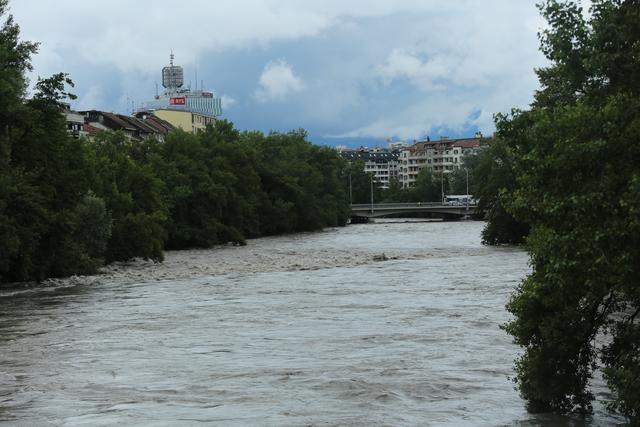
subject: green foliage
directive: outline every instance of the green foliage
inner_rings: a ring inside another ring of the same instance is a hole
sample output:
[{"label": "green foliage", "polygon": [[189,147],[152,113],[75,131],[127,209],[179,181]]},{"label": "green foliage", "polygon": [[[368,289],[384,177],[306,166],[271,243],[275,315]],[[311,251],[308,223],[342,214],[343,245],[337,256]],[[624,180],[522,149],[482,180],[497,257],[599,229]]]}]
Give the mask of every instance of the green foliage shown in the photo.
[{"label": "green foliage", "polygon": [[[62,232],[55,233],[56,239],[53,243],[55,258],[51,263],[49,271],[43,272],[43,277],[50,276],[66,276],[74,274],[91,274],[104,264],[104,254],[111,231],[111,217],[107,211],[103,200],[90,193],[78,202],[73,210],[62,215],[64,222]],[[52,247],[47,247],[48,252]]]},{"label": "green foliage", "polygon": [[66,91],[66,86],[74,87],[74,83],[68,76],[66,73],[58,73],[46,79],[39,79],[35,86],[36,92],[34,99],[45,100],[53,103],[57,103],[66,99],[73,100],[77,98],[76,95]]},{"label": "green foliage", "polygon": [[430,169],[424,168],[418,174],[414,186],[409,188],[401,188],[400,183],[394,179],[391,180],[389,188],[382,192],[382,202],[395,203],[438,202],[442,200],[442,190],[448,188],[449,184],[449,179],[446,175],[442,176],[439,174],[435,175]]},{"label": "green foliage", "polygon": [[609,403],[611,409],[627,415],[637,422],[639,416],[638,409],[640,405],[640,387],[637,382],[640,377],[640,327],[634,321],[639,312],[637,308],[631,317],[633,321],[619,322],[614,327],[614,341],[604,350],[603,359],[605,363],[604,376],[613,391],[618,398]]},{"label": "green foliage", "polygon": [[[14,121],[22,114],[23,107],[22,102],[27,84],[24,72],[32,70],[30,58],[37,50],[37,43],[21,41],[19,37],[20,32],[19,27],[14,21],[12,16],[8,14],[0,30],[0,101],[0,150],[0,172],[7,171],[11,150],[11,136]],[[5,17],[8,7],[8,0],[0,0],[0,17]]]},{"label": "green foliage", "polygon": [[180,131],[171,134],[162,146],[157,147],[158,156],[153,159],[152,166],[157,176],[161,176],[166,189],[165,198],[169,211],[168,234],[166,243],[168,248],[176,249],[188,247],[206,247],[219,242],[218,232],[221,227],[219,219],[225,203],[223,184],[214,182],[207,164],[208,154],[197,137]]},{"label": "green foliage", "polygon": [[[542,50],[551,61],[551,66],[538,71],[542,86],[530,111],[516,111],[497,120],[498,135],[505,143],[513,160],[515,182],[508,190],[508,200],[503,201],[508,213],[532,227],[528,245],[533,271],[513,296],[507,307],[515,317],[505,328],[526,351],[516,365],[518,387],[532,411],[590,412],[593,396],[588,389],[589,380],[600,359],[605,377],[615,397],[608,405],[629,417],[633,424],[640,422],[640,352],[639,327],[640,289],[636,283],[640,273],[640,208],[640,121],[639,74],[640,4],[632,1],[597,0],[592,3],[590,18],[586,21],[578,6],[571,2],[546,1],[540,8],[551,26],[542,35]],[[605,345],[596,336],[602,332],[611,336]]]},{"label": "green foliage", "polygon": [[362,204],[371,203],[372,197],[373,195],[373,202],[376,203],[383,201],[383,193],[379,185],[375,181],[374,174],[365,171],[365,163],[361,160],[348,164],[347,171],[347,186],[350,185],[350,189],[353,204]]},{"label": "green foliage", "polygon": [[423,168],[417,175],[415,185],[409,191],[409,201],[414,202],[419,202],[423,201],[428,202],[437,202],[442,201],[442,196],[443,188],[447,188],[449,185],[449,178],[447,175],[439,174],[436,175],[427,168]]},{"label": "green foliage", "polygon": [[243,245],[247,237],[320,229],[328,226],[345,225],[348,214],[348,205],[342,184],[342,174],[345,166],[334,150],[315,146],[307,141],[305,131],[297,131],[286,134],[273,133],[266,136],[259,132],[238,133],[228,121],[218,121],[204,132],[194,135],[178,131],[170,134],[165,144],[155,144],[147,149],[145,160],[164,183],[163,197],[168,208],[167,248],[203,247],[230,242]]},{"label": "green foliage", "polygon": [[404,202],[406,193],[402,187],[402,185],[399,180],[395,177],[390,177],[389,186],[390,187],[383,192],[383,198],[382,202],[385,203]]},{"label": "green foliage", "polygon": [[306,132],[299,130],[287,134],[273,133],[265,137],[258,133],[251,134],[252,138],[258,141],[258,159],[257,170],[264,192],[260,199],[260,230],[262,234],[273,234],[287,232],[314,230],[329,226],[345,225],[349,210],[348,196],[343,185],[345,164],[335,151],[327,148],[314,146],[306,140]]},{"label": "green foliage", "polygon": [[103,132],[97,136],[95,140],[86,142],[92,153],[92,160],[95,181],[93,187],[94,192],[103,199],[113,219],[112,233],[108,242],[105,256],[107,261],[124,260],[137,257],[159,261],[163,259],[162,251],[164,246],[165,234],[164,226],[167,214],[161,193],[163,183],[155,174],[151,167],[136,161],[133,155],[135,143],[129,142],[123,134]]},{"label": "green foliage", "polygon": [[[513,152],[501,139],[492,139],[478,155],[473,157],[473,163],[470,174],[470,186],[472,193],[479,202],[478,209],[486,214],[487,223],[482,232],[483,243],[495,245],[500,244],[523,244],[529,232],[529,226],[524,222],[516,220],[506,207],[510,205],[512,198],[511,193],[516,187],[516,177],[513,164]],[[472,159],[465,159],[466,163]]]},{"label": "green foliage", "polygon": [[112,219],[104,201],[90,192],[80,202],[75,208],[72,216],[73,230],[73,236],[75,241],[82,246],[82,253],[92,261],[94,268],[101,265],[101,259],[107,248],[107,244],[111,235],[112,229]]},{"label": "green foliage", "polygon": [[[26,81],[24,74],[30,68],[30,55],[35,52],[37,44],[19,41],[19,29],[10,15],[0,30],[0,93],[3,101],[0,108],[0,281],[9,281],[41,279],[45,277],[66,275],[81,271],[92,271],[100,263],[98,254],[87,252],[86,240],[77,232],[82,215],[83,200],[90,187],[90,169],[87,156],[82,144],[69,138],[57,102],[66,98],[65,83],[72,83],[64,75],[45,80],[36,86],[36,93],[31,100],[24,100]],[[0,1],[0,16],[6,12],[7,1]]]},{"label": "green foliage", "polygon": [[[447,194],[461,195],[466,194],[470,194],[471,186],[471,180],[466,178],[472,178],[473,164],[471,164],[476,157],[475,155],[471,156],[466,156],[464,166],[453,170],[449,175],[449,187]],[[469,182],[469,188],[466,187]]]}]

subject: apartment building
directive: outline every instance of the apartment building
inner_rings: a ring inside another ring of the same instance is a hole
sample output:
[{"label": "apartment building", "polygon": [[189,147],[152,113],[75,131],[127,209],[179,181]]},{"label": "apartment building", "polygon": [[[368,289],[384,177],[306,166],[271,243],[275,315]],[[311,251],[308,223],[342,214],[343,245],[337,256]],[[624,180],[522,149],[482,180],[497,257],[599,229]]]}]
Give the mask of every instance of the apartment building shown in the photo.
[{"label": "apartment building", "polygon": [[67,131],[72,137],[77,138],[83,137],[87,135],[84,129],[84,125],[85,121],[83,115],[75,111],[71,110],[70,105],[66,103],[59,103],[61,111],[65,118],[67,129]]},{"label": "apartment building", "polygon": [[454,139],[450,139],[443,137],[436,141],[429,140],[416,142],[415,144],[402,150],[399,155],[399,165],[398,178],[403,188],[411,187],[415,184],[417,176],[423,168],[427,168],[437,174],[446,174],[463,167],[464,156],[477,153],[481,146],[482,135],[478,134],[474,138]]},{"label": "apartment building", "polygon": [[399,169],[399,152],[382,149],[374,149],[370,150],[365,148],[361,148],[356,150],[343,149],[339,151],[340,155],[349,162],[364,161],[364,171],[368,173],[372,173],[375,180],[380,188],[388,188],[392,179],[398,179]]}]

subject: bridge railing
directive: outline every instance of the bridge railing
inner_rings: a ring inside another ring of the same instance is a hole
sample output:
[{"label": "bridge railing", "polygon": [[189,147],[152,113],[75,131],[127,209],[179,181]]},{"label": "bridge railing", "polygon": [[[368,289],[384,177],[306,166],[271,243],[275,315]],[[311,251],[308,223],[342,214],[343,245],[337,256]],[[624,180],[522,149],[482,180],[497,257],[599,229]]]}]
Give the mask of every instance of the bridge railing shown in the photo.
[{"label": "bridge railing", "polygon": [[[370,205],[372,204],[352,204],[351,206],[352,210],[356,210],[369,209],[373,206],[374,209],[385,209],[404,208],[436,206],[443,206],[452,207],[450,206],[463,207],[467,205],[454,202],[447,202],[443,203],[439,202],[417,202],[415,203],[381,203]],[[470,203],[469,206],[476,206],[476,203]]]}]

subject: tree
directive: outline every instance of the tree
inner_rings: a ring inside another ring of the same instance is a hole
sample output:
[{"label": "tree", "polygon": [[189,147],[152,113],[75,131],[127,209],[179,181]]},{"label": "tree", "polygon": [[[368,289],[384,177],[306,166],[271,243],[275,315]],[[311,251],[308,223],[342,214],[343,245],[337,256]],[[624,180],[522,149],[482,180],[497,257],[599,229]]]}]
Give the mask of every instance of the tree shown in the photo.
[{"label": "tree", "polygon": [[166,234],[167,209],[162,197],[163,183],[157,176],[150,165],[136,161],[132,152],[137,151],[121,132],[105,132],[98,135],[94,141],[86,141],[92,156],[92,169],[95,174],[92,187],[96,194],[103,199],[114,221],[105,256],[107,261],[126,260],[137,257],[159,261],[163,260],[163,251]]},{"label": "tree", "polygon": [[413,202],[434,202],[442,200],[442,189],[448,187],[448,178],[446,175],[442,176],[439,174],[435,175],[429,168],[422,168],[419,172],[416,178],[415,184],[409,191],[409,200]]},{"label": "tree", "polygon": [[[38,43],[21,41],[19,37],[20,31],[19,27],[14,21],[12,15],[8,15],[0,30],[0,101],[0,150],[0,171],[7,171],[8,164],[11,152],[11,136],[13,132],[13,123],[21,115],[23,108],[23,101],[27,84],[25,73],[32,70],[31,56],[37,52]],[[0,17],[5,17],[8,7],[8,0],[0,0]]]},{"label": "tree", "polygon": [[382,200],[382,192],[375,180],[373,173],[365,172],[365,163],[361,159],[348,165],[348,177],[346,183],[347,186],[351,186],[350,190],[353,204],[360,204],[371,203],[372,195],[372,182],[373,184],[373,198],[374,204]]},{"label": "tree", "polygon": [[[324,227],[345,224],[348,214],[348,174],[344,173],[345,164],[335,151],[313,145],[306,140],[306,132],[302,129],[285,134],[271,133],[260,141],[258,170],[264,191],[261,213],[261,222],[273,233],[273,224],[278,229],[288,231],[303,231],[316,230]],[[354,203],[358,191],[356,186],[354,193]],[[360,173],[355,168],[352,173]],[[353,184],[359,186],[357,179]]]},{"label": "tree", "polygon": [[75,85],[67,73],[58,73],[46,79],[39,79],[35,86],[36,92],[34,96],[34,100],[45,100],[51,103],[57,104],[67,99],[73,100],[78,97],[74,94],[66,91],[66,86],[74,87]]},{"label": "tree", "polygon": [[474,163],[470,178],[472,195],[478,200],[478,210],[486,213],[487,222],[482,232],[482,243],[493,245],[502,244],[523,244],[529,232],[529,226],[525,223],[516,219],[507,209],[512,198],[511,194],[516,186],[516,176],[513,164],[513,152],[505,142],[499,139],[492,139],[478,155],[474,157]]},{"label": "tree", "polygon": [[[33,99],[25,99],[26,71],[31,70],[30,56],[36,52],[37,44],[19,40],[19,28],[9,15],[0,30],[0,157],[0,264],[0,281],[38,280],[53,276],[61,276],[83,272],[93,272],[101,263],[100,243],[88,241],[79,228],[87,225],[85,214],[90,203],[94,207],[100,204],[100,200],[91,201],[86,198],[91,184],[91,172],[86,151],[81,142],[74,140],[67,135],[65,123],[59,109],[59,102],[74,96],[66,91],[66,86],[73,86],[73,82],[63,72],[37,82]],[[102,212],[102,225],[105,232],[94,235],[94,239],[106,238],[109,222],[106,212]],[[6,13],[7,1],[0,0],[0,16]]]},{"label": "tree", "polygon": [[132,146],[133,157],[148,165],[163,182],[163,200],[168,209],[167,236],[167,248],[205,247],[226,243],[244,244],[246,238],[272,234],[319,229],[328,226],[345,225],[348,214],[348,204],[342,183],[342,175],[345,165],[334,150],[314,146],[306,140],[306,132],[299,130],[285,134],[273,133],[267,136],[259,132],[238,132],[229,121],[221,120],[195,136],[181,131],[172,132],[163,145],[150,141],[144,143],[147,148],[140,148],[140,142]]},{"label": "tree", "polygon": [[384,191],[382,195],[384,203],[392,203],[405,202],[407,199],[407,193],[402,187],[401,183],[397,177],[390,177],[389,183],[389,187]]},{"label": "tree", "polygon": [[[0,170],[0,281],[25,275],[16,271],[16,262],[21,251],[21,247],[36,238],[37,232],[29,230],[25,225],[31,222],[25,218],[18,218],[15,213],[19,207],[35,217],[39,216],[41,202],[33,192],[27,178],[21,170],[15,170],[11,165],[12,137],[14,133],[13,124],[16,118],[20,116],[23,109],[23,101],[27,83],[24,72],[32,69],[30,59],[31,55],[37,51],[37,44],[19,40],[19,26],[13,22],[13,17],[9,14],[0,28],[0,100]],[[0,0],[0,17],[6,17],[8,0]]]},{"label": "tree", "polygon": [[[614,395],[608,407],[626,414],[634,424],[640,421],[640,290],[637,283],[640,272],[640,118],[640,5],[637,1],[594,0],[587,19],[575,3],[548,0],[539,6],[550,27],[541,34],[541,49],[552,64],[538,71],[541,86],[529,111],[517,111],[497,119],[497,133],[513,155],[515,183],[507,209],[516,219],[532,226],[528,244],[533,271],[522,283],[507,306],[514,318],[505,328],[526,351],[516,362],[516,381],[530,411],[590,412],[593,398],[587,387],[599,360],[603,365],[604,376]],[[607,341],[597,339],[598,334],[611,335]]]},{"label": "tree", "polygon": [[75,208],[72,215],[73,232],[73,240],[80,246],[77,252],[81,255],[76,259],[78,264],[74,268],[75,272],[88,273],[94,272],[104,264],[104,257],[111,234],[112,228],[112,222],[111,213],[107,210],[104,200],[89,192]]},{"label": "tree", "polygon": [[467,186],[469,174],[470,174],[472,178],[472,171],[463,166],[452,171],[449,176],[449,187],[447,193],[457,195],[468,194],[470,190],[467,189]]}]

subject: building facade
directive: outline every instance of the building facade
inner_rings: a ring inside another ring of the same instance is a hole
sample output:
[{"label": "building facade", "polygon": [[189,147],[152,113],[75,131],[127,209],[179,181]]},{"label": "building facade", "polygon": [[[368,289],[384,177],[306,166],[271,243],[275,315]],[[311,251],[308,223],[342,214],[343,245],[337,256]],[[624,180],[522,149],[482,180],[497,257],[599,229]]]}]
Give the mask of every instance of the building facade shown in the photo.
[{"label": "building facade", "polygon": [[481,146],[482,136],[477,134],[475,138],[455,139],[442,138],[437,141],[420,141],[409,147],[405,148],[400,152],[399,159],[399,180],[403,188],[408,188],[414,186],[416,181],[417,176],[423,168],[427,168],[437,174],[447,174],[463,167],[464,156],[477,153]]},{"label": "building facade", "polygon": [[162,68],[162,82],[165,89],[162,95],[156,94],[153,101],[148,102],[141,108],[130,116],[96,110],[90,110],[77,112],[71,111],[69,105],[63,105],[62,112],[65,116],[69,133],[75,137],[93,137],[101,131],[109,130],[122,132],[129,140],[141,140],[151,136],[162,141],[171,129],[179,128],[188,132],[196,133],[204,130],[215,123],[216,118],[222,114],[221,98],[214,96],[213,92],[200,89],[183,88],[184,84],[183,68],[173,64],[174,55],[170,55],[170,65]]},{"label": "building facade", "polygon": [[83,137],[87,135],[84,128],[85,120],[83,115],[77,112],[70,109],[70,105],[65,103],[60,104],[62,113],[65,117],[67,127],[67,131],[72,137],[77,138]]},{"label": "building facade", "polygon": [[202,88],[198,89],[196,84],[196,89],[184,88],[184,76],[183,68],[173,64],[174,57],[173,52],[170,56],[170,64],[162,69],[162,84],[165,89],[162,94],[156,94],[154,100],[147,102],[137,113],[152,113],[158,117],[170,123],[175,127],[194,133],[204,130],[209,125],[215,123],[216,118],[222,114],[222,105],[221,98],[215,96],[212,91],[207,91]]},{"label": "building facade", "polygon": [[130,116],[114,113],[95,110],[77,112],[84,118],[84,134],[88,137],[93,137],[99,132],[104,130],[119,131],[123,133],[128,140],[140,141],[150,137],[158,140],[162,142],[170,130],[174,129],[173,125],[153,115],[144,115]]},{"label": "building facade", "polygon": [[364,171],[373,174],[373,178],[380,188],[389,188],[390,182],[394,179],[398,179],[399,175],[399,152],[395,151],[380,149],[369,150],[364,148],[356,150],[351,150],[343,149],[338,152],[343,158],[351,163],[361,161],[364,163]]},{"label": "building facade", "polygon": [[153,111],[153,115],[172,124],[174,127],[179,128],[185,131],[194,133],[205,130],[208,125],[213,125],[215,122],[215,117],[199,113],[195,111],[189,111],[166,109],[158,109]]}]

